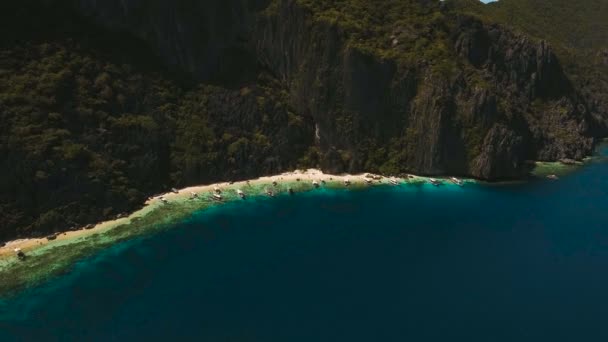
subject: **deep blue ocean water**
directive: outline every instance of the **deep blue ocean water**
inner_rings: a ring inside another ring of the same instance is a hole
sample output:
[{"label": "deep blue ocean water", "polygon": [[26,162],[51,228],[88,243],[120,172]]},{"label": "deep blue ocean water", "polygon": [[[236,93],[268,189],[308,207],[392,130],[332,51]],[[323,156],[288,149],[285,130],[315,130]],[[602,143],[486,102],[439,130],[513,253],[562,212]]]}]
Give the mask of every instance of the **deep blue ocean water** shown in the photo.
[{"label": "deep blue ocean water", "polygon": [[608,341],[608,164],[596,163],[556,182],[541,181],[524,184],[494,186],[478,185],[433,187],[428,185],[378,188],[364,191],[322,191],[272,199],[249,200],[194,214],[188,221],[155,236],[125,242],[77,264],[70,273],[0,302],[0,341],[168,341],[476,341]]}]

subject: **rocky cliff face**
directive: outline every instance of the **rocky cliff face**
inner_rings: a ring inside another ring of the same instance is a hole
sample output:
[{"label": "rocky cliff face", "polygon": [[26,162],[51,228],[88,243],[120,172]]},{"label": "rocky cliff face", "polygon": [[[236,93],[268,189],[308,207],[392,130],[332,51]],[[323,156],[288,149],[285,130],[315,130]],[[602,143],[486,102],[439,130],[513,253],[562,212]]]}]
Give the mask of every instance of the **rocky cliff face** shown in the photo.
[{"label": "rocky cliff face", "polygon": [[[368,53],[353,45],[348,36],[339,26],[314,20],[314,15],[294,1],[282,1],[278,11],[262,20],[257,31],[257,48],[260,59],[290,86],[294,106],[313,118],[320,132],[318,141],[327,168],[340,171],[359,171],[367,168],[375,152],[369,150],[370,145],[380,150],[398,140],[402,153],[395,162],[403,169],[430,174],[450,173],[465,174],[491,179],[522,176],[525,159],[555,160],[562,158],[581,158],[590,152],[593,145],[591,121],[584,102],[576,93],[565,76],[557,59],[545,42],[537,42],[509,32],[497,26],[490,26],[468,17],[452,16],[453,24],[447,28],[455,59],[462,58],[447,77],[436,73],[425,62],[401,66],[397,60]],[[386,153],[381,158],[390,159]]]},{"label": "rocky cliff face", "polygon": [[[461,18],[453,37],[456,49],[461,56],[465,58],[483,75],[493,83],[487,90],[492,98],[492,105],[484,111],[498,125],[491,129],[486,136],[482,154],[478,157],[475,167],[479,176],[487,177],[510,169],[501,167],[495,172],[480,171],[495,168],[491,165],[487,165],[492,159],[496,165],[503,165],[511,159],[513,165],[519,164],[523,159],[546,160],[558,160],[564,158],[581,159],[590,152],[593,146],[593,135],[597,128],[590,114],[584,99],[577,93],[565,75],[555,55],[545,41],[534,41],[520,35],[513,34],[495,25],[485,25],[471,18]],[[512,141],[499,149],[510,152],[500,157],[489,152],[496,149],[499,140],[499,145]],[[504,135],[504,139],[500,139],[500,135]]]}]

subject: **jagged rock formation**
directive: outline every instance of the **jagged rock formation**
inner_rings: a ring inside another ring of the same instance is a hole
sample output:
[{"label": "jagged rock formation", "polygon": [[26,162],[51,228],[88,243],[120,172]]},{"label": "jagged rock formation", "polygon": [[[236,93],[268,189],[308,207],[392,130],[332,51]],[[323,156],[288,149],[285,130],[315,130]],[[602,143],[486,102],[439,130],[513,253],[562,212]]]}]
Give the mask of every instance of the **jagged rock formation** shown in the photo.
[{"label": "jagged rock formation", "polygon": [[[37,234],[92,222],[130,209],[142,202],[145,196],[169,186],[248,177],[300,167],[319,167],[330,172],[374,172],[466,175],[491,180],[522,177],[527,171],[527,160],[581,159],[592,151],[596,138],[605,134],[606,115],[597,99],[588,97],[573,84],[548,43],[464,14],[436,1],[397,0],[374,5],[364,1],[278,0],[152,0],[72,0],[67,2],[27,0],[22,4],[3,5],[37,9],[39,16],[29,19],[30,11],[13,20],[15,26],[35,22],[23,37],[3,44],[0,53],[0,69],[11,76],[0,82],[0,114],[4,125],[0,127],[0,150],[6,175],[0,183],[0,214],[8,228],[0,230],[0,238]],[[40,37],[39,21],[44,22],[44,3],[50,4],[56,14],[45,28],[57,21],[73,23]],[[161,63],[138,68],[141,54],[159,56]]]}]

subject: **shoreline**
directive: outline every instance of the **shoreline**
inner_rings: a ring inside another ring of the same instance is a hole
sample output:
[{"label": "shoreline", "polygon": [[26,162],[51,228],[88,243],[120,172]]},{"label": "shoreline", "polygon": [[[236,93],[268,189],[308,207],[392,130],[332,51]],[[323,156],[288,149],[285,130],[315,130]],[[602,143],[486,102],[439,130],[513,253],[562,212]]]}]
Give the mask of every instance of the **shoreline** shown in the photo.
[{"label": "shoreline", "polygon": [[[243,190],[246,195],[252,197],[266,195],[256,187],[263,187],[278,190],[277,194],[286,192],[285,185],[293,186],[296,192],[309,191],[314,189],[313,181],[317,181],[320,187],[328,187],[335,188],[340,187],[347,188],[344,181],[349,180],[351,187],[356,188],[381,185],[390,185],[390,177],[366,173],[353,175],[347,174],[340,175],[326,174],[316,169],[309,169],[304,171],[298,170],[271,176],[265,176],[254,179],[235,182],[224,182],[192,186],[180,189],[175,192],[170,192],[151,197],[145,202],[142,208],[124,217],[100,222],[89,228],[81,227],[77,230],[68,231],[57,233],[55,239],[50,240],[46,237],[40,238],[27,238],[8,241],[0,250],[0,270],[7,267],[7,259],[17,259],[14,249],[19,248],[27,255],[48,247],[68,245],[84,240],[91,236],[104,233],[117,227],[129,224],[144,217],[169,203],[184,203],[193,200],[214,203],[211,197],[215,188],[222,189],[225,198],[222,202],[238,199],[237,189]],[[412,176],[408,179],[394,178],[402,184],[414,182],[426,183],[430,177]],[[439,178],[446,184],[449,179]],[[370,176],[376,177],[370,184]],[[477,182],[474,180],[468,179],[464,182]],[[192,193],[199,195],[193,198]],[[277,186],[272,184],[277,181]],[[163,203],[162,198],[168,203]]]},{"label": "shoreline", "polygon": [[[435,176],[440,184],[432,184],[430,176],[408,175],[404,178],[392,177],[369,173],[336,175],[324,173],[317,169],[286,171],[280,174],[233,182],[223,182],[192,186],[150,197],[141,208],[122,217],[101,222],[74,230],[56,233],[53,238],[27,238],[8,241],[0,249],[0,290],[0,297],[40,283],[46,279],[70,269],[77,261],[124,241],[135,238],[144,237],[157,231],[166,229],[197,212],[225,203],[242,200],[238,190],[242,190],[247,198],[257,198],[268,197],[268,190],[281,197],[290,194],[290,188],[296,193],[301,193],[319,189],[343,190],[347,189],[358,190],[379,186],[425,186],[433,188],[437,185],[452,187],[469,184],[485,184],[485,182],[470,178],[461,178],[462,184],[457,185],[447,176]],[[560,176],[565,175],[579,168],[553,163]],[[217,189],[221,190],[222,200],[218,201],[212,197]],[[20,259],[15,249],[25,253],[25,260]]]},{"label": "shoreline", "polygon": [[[410,178],[396,178],[370,173],[333,175],[324,173],[316,168],[307,170],[297,170],[280,174],[235,182],[223,182],[191,186],[177,190],[177,192],[168,192],[148,198],[141,208],[123,217],[100,222],[96,224],[69,231],[65,231],[54,234],[55,239],[50,240],[46,237],[36,238],[24,238],[7,241],[4,246],[0,247],[0,270],[6,266],[6,259],[17,259],[14,249],[18,248],[27,254],[47,246],[70,244],[85,239],[90,236],[103,233],[116,227],[129,224],[144,217],[149,213],[165,205],[160,198],[164,198],[168,203],[175,202],[179,203],[192,200],[192,193],[198,194],[198,199],[207,199],[212,203],[216,202],[209,198],[216,187],[234,192],[222,202],[238,199],[236,189],[241,189],[249,196],[263,196],[263,193],[247,193],[246,189],[255,186],[266,186],[274,189],[273,182],[282,183],[294,183],[291,185],[300,185],[298,191],[309,191],[314,189],[313,180],[317,181],[325,186],[346,188],[344,181],[349,179],[353,187],[385,185],[391,185],[390,179],[398,179],[400,184],[417,183],[428,183],[431,176],[408,175]],[[550,171],[563,175],[582,165],[567,165],[556,162],[535,162],[537,171],[531,174],[538,177],[545,177],[548,173],[543,168],[551,165]],[[444,183],[450,183],[448,176],[434,176]],[[481,183],[482,181],[470,178],[461,179],[469,183]],[[371,176],[375,177],[372,183],[367,183]],[[514,182],[506,182],[510,184]]]}]

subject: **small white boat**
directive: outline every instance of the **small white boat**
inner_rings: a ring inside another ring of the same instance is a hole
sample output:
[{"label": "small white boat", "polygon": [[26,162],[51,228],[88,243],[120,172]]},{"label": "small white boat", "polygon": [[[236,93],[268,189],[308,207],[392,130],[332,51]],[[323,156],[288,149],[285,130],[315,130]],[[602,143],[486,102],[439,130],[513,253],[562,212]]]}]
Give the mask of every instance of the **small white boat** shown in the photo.
[{"label": "small white boat", "polygon": [[347,179],[344,179],[344,183],[347,187],[348,186],[352,183],[351,182],[349,178],[345,178]]},{"label": "small white boat", "polygon": [[455,177],[450,177],[450,181],[455,184],[459,186],[463,186],[464,184],[465,183],[461,180]]},{"label": "small white boat", "polygon": [[238,189],[237,192],[238,196],[243,199],[245,198],[245,194],[242,190]]},{"label": "small white boat", "polygon": [[437,186],[441,184],[442,183],[438,180],[434,178],[429,178],[429,182],[433,185]]},{"label": "small white boat", "polygon": [[273,191],[269,189],[266,190],[266,195],[270,196],[268,197],[273,197],[275,196]]},{"label": "small white boat", "polygon": [[390,180],[389,178],[389,183],[396,186],[400,184],[399,183],[398,180],[397,180],[393,178],[391,178]]},{"label": "small white boat", "polygon": [[221,194],[222,192],[222,191],[218,186],[214,186],[214,192],[218,194]]},{"label": "small white boat", "polygon": [[553,180],[558,180],[559,178],[558,176],[554,174],[551,174],[547,176],[548,179]]},{"label": "small white boat", "polygon": [[314,181],[313,179],[312,184],[315,188],[318,188],[319,187],[319,183],[315,180]]},{"label": "small white boat", "polygon": [[192,198],[197,198],[198,196],[199,195],[195,192],[190,192]]},{"label": "small white boat", "polygon": [[373,180],[371,179],[365,179],[365,182],[368,184],[372,184],[373,182]]},{"label": "small white boat", "polygon": [[175,188],[172,188],[171,191],[176,194],[180,192]]},{"label": "small white boat", "polygon": [[212,196],[212,200],[213,199],[217,201],[221,201],[223,199],[222,195],[218,193],[214,193]]}]

